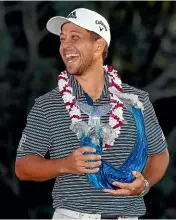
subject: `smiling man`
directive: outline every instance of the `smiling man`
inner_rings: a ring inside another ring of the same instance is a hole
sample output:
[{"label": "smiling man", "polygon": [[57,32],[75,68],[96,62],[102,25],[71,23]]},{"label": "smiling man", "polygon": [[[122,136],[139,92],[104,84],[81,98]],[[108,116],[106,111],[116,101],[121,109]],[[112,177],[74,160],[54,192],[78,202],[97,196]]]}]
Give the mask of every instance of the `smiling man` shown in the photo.
[{"label": "smiling man", "polygon": [[[67,70],[58,75],[58,87],[37,99],[27,119],[27,123],[17,150],[16,175],[20,180],[43,181],[56,178],[53,193],[53,206],[55,210],[53,219],[119,219],[123,218],[136,219],[145,214],[145,206],[143,197],[153,185],[157,183],[164,175],[169,162],[169,157],[166,140],[160,127],[147,93],[143,91],[122,83],[117,71],[112,68],[103,65],[111,40],[109,24],[105,18],[96,12],[83,8],[79,8],[70,13],[67,18],[58,16],[50,19],[47,24],[47,29],[60,37],[60,54]],[[43,158],[49,150],[50,159]]]}]

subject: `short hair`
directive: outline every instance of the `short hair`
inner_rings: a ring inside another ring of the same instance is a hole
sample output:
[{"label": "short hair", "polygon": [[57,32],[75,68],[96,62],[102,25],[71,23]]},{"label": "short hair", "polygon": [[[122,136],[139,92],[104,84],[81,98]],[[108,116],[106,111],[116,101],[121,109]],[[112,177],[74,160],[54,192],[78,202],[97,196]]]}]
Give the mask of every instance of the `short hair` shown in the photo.
[{"label": "short hair", "polygon": [[[103,57],[103,62],[104,62],[108,55],[108,47],[107,42],[102,55]],[[100,39],[102,37],[96,33],[92,31],[89,31],[88,29],[89,34],[90,33],[94,40]]]}]

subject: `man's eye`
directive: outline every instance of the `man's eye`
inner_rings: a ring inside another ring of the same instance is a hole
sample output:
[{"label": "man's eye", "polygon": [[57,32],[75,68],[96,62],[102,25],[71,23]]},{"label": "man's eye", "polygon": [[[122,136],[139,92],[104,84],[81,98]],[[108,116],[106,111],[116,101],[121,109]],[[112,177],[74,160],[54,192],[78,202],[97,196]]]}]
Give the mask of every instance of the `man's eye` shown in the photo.
[{"label": "man's eye", "polygon": [[72,38],[74,40],[78,40],[80,38],[76,35],[73,35]]}]

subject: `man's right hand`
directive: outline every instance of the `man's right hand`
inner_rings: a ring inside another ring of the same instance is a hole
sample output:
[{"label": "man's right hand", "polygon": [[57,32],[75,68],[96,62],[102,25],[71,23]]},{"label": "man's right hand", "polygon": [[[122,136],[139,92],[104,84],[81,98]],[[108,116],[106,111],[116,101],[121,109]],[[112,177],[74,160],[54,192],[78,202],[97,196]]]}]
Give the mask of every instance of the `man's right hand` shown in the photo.
[{"label": "man's right hand", "polygon": [[[87,146],[83,146],[85,147],[81,147],[73,151],[71,154],[64,158],[65,162],[64,167],[64,173],[76,174],[93,173],[97,173],[99,170],[98,166],[102,165],[101,164],[101,156],[99,155],[91,154],[87,155],[83,153],[87,152],[91,152],[94,153],[95,151],[95,149],[91,147]],[[95,161],[93,162],[87,162],[89,161]]]}]

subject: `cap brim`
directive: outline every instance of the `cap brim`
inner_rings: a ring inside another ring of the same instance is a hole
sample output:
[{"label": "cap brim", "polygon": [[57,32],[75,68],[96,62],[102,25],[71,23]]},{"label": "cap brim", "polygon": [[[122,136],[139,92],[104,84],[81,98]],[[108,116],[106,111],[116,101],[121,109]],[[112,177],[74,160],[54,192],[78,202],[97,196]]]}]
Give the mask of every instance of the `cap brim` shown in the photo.
[{"label": "cap brim", "polygon": [[56,16],[52,18],[47,22],[47,23],[46,27],[48,31],[54,34],[59,35],[60,35],[61,31],[61,28],[63,24],[67,22],[71,22],[70,20],[64,17],[60,16]]},{"label": "cap brim", "polygon": [[91,29],[87,27],[87,28],[83,25],[74,20],[68,18],[68,19],[64,17],[60,16],[56,16],[56,17],[51,18],[47,23],[46,27],[48,31],[59,36],[61,32],[61,28],[64,23],[70,22],[77,25],[78,26],[88,30],[92,31]]}]

